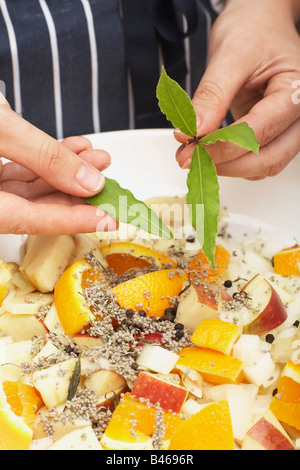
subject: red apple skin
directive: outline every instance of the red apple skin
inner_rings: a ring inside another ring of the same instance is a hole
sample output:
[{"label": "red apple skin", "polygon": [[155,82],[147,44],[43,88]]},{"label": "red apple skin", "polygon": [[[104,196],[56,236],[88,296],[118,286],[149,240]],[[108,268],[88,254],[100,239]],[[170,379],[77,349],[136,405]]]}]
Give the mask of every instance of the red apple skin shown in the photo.
[{"label": "red apple skin", "polygon": [[136,348],[139,349],[149,342],[156,342],[162,345],[162,333],[158,332],[154,332],[156,333],[149,333],[143,336],[141,334],[137,334],[136,339],[140,343],[137,343]]},{"label": "red apple skin", "polygon": [[291,443],[275,426],[263,417],[247,432],[247,435],[256,441],[260,444],[267,450],[295,450],[294,446]]},{"label": "red apple skin", "polygon": [[163,410],[167,411],[171,411],[179,414],[188,394],[188,391],[181,387],[167,382],[157,378],[144,372],[140,372],[140,373],[131,392],[134,397],[148,399],[153,406],[158,402]]},{"label": "red apple skin", "polygon": [[[267,305],[263,311],[249,324],[244,326],[243,332],[247,334],[255,334],[260,336],[265,334],[280,326],[287,318],[287,312],[285,307],[280,297],[273,287],[265,280],[266,283],[270,286],[271,290],[271,296],[269,301]],[[243,289],[243,291],[247,291],[247,287],[252,282],[250,281]]]},{"label": "red apple skin", "polygon": [[195,289],[198,297],[198,300],[200,304],[204,304],[217,311],[218,309],[218,301],[216,298],[216,292],[212,289],[209,288],[202,284],[198,284],[194,282],[191,282],[191,283]]}]

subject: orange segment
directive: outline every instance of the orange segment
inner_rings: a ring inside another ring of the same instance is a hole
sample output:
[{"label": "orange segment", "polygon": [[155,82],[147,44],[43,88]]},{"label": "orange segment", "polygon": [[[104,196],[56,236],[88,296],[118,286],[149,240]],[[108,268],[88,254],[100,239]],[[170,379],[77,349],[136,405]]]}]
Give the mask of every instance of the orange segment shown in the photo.
[{"label": "orange segment", "polygon": [[278,420],[295,427],[295,428],[300,430],[300,364],[295,364],[290,361],[288,361],[283,370],[278,386],[278,390],[271,403],[270,408]]},{"label": "orange segment", "polygon": [[234,344],[237,340],[240,335],[239,328],[238,326],[231,323],[216,319],[204,319],[198,326],[191,337],[191,342],[200,347],[212,349],[229,355],[231,352]]},{"label": "orange segment", "polygon": [[215,269],[212,268],[205,255],[203,251],[204,250],[200,250],[197,255],[193,258],[191,260],[188,267],[188,272],[191,279],[195,278],[199,279],[203,282],[214,282],[218,283],[222,278],[222,276],[227,267],[229,263],[230,258],[230,254],[222,245],[217,245],[214,258],[215,260]]},{"label": "orange segment", "polygon": [[126,242],[115,242],[117,243],[112,243],[101,248],[101,251],[105,258],[108,264],[108,268],[113,270],[117,275],[121,275],[129,270],[138,268],[141,269],[148,268],[154,265],[159,268],[170,267],[176,268],[176,263],[171,258],[164,255],[160,252],[137,244]]},{"label": "orange segment", "polygon": [[120,306],[126,308],[131,308],[137,310],[143,309],[150,316],[154,316],[159,317],[163,316],[165,309],[171,306],[172,302],[182,290],[184,282],[188,280],[188,276],[184,271],[177,269],[167,269],[152,272],[142,275],[122,283],[113,288],[112,291],[115,295],[117,301]]},{"label": "orange segment", "polygon": [[279,274],[283,276],[296,275],[300,275],[300,245],[296,245],[296,246],[284,249],[274,255],[273,260],[275,273]]},{"label": "orange segment", "polygon": [[32,428],[35,415],[39,403],[39,399],[33,387],[29,385],[8,381],[4,381],[0,387],[0,450],[28,450],[32,440],[33,433]]},{"label": "orange segment", "polygon": [[[127,392],[117,406],[105,431],[105,438],[101,440],[102,446],[106,442],[115,442],[124,447],[125,443],[132,444],[146,442],[155,433],[156,417],[156,408],[136,399]],[[175,430],[183,421],[177,414],[164,411],[163,414],[163,423],[165,427],[165,433],[163,439],[168,440]]]},{"label": "orange segment", "polygon": [[54,301],[59,319],[67,335],[71,336],[77,333],[79,333],[87,323],[95,317],[86,303],[84,294],[84,290],[90,282],[94,282],[96,280],[101,280],[101,273],[97,271],[85,260],[80,260],[71,265],[62,275],[55,286],[54,295]]},{"label": "orange segment", "polygon": [[179,425],[171,437],[170,444],[168,450],[235,450],[231,418],[229,408],[227,401],[221,399],[221,401],[209,404],[197,413],[186,420],[186,421]]},{"label": "orange segment", "polygon": [[205,381],[215,384],[234,384],[240,382],[242,379],[243,362],[230,356],[214,350],[205,348],[195,347],[185,347],[180,353],[180,358],[177,363],[177,365],[188,367],[195,370],[201,374]]}]

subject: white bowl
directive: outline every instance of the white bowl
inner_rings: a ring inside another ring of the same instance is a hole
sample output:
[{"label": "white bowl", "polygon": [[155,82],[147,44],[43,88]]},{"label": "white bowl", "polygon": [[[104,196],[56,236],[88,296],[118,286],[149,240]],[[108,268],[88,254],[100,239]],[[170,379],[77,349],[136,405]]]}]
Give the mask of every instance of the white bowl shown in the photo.
[{"label": "white bowl", "polygon": [[[275,177],[256,182],[249,181],[238,178],[219,177],[221,205],[227,207],[230,214],[228,222],[234,236],[240,237],[246,234],[252,236],[257,233],[263,238],[278,240],[286,245],[292,245],[296,242],[300,243],[300,156],[298,156],[285,170]],[[112,164],[105,174],[117,180],[122,186],[131,190],[138,199],[146,199],[150,197],[183,195],[187,192],[186,183],[187,170],[180,169],[175,159],[175,153],[179,145],[174,139],[172,130],[149,130],[120,131],[88,135],[94,147],[105,149],[111,154]],[[19,261],[20,255],[20,247],[24,239],[22,236],[0,235],[0,257],[8,261]]]}]

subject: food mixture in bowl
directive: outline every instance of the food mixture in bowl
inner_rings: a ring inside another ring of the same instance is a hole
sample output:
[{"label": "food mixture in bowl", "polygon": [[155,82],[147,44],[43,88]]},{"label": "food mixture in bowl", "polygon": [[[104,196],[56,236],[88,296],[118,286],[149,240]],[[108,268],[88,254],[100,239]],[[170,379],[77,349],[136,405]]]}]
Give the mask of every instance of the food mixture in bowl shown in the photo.
[{"label": "food mixture in bowl", "polygon": [[[7,450],[206,450],[295,450],[300,446],[300,246],[286,247],[277,242],[258,237],[235,240],[221,220],[215,256],[215,270],[211,267],[191,231],[187,227],[183,237],[172,240],[147,239],[137,229],[124,239],[117,233],[49,237],[28,236],[21,265],[0,261],[0,450]],[[171,229],[178,229],[182,220],[171,220]]]}]

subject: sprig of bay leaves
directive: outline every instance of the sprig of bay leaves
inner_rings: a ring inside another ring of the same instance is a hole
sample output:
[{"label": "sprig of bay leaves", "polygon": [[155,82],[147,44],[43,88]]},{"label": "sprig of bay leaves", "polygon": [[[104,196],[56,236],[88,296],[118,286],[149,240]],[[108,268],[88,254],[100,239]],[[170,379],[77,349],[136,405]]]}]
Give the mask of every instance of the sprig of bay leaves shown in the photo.
[{"label": "sprig of bay leaves", "polygon": [[215,268],[215,254],[220,208],[219,183],[215,166],[206,147],[218,141],[225,142],[229,141],[247,150],[259,154],[259,145],[254,132],[246,122],[231,125],[217,130],[201,138],[197,138],[197,121],[196,112],[190,98],[177,82],[169,78],[164,67],[157,87],[157,96],[159,107],[169,121],[184,134],[191,138],[192,142],[195,144],[192,159],[187,178],[188,192],[186,196],[186,201],[188,205],[190,222],[196,232],[198,240],[211,266]]}]

